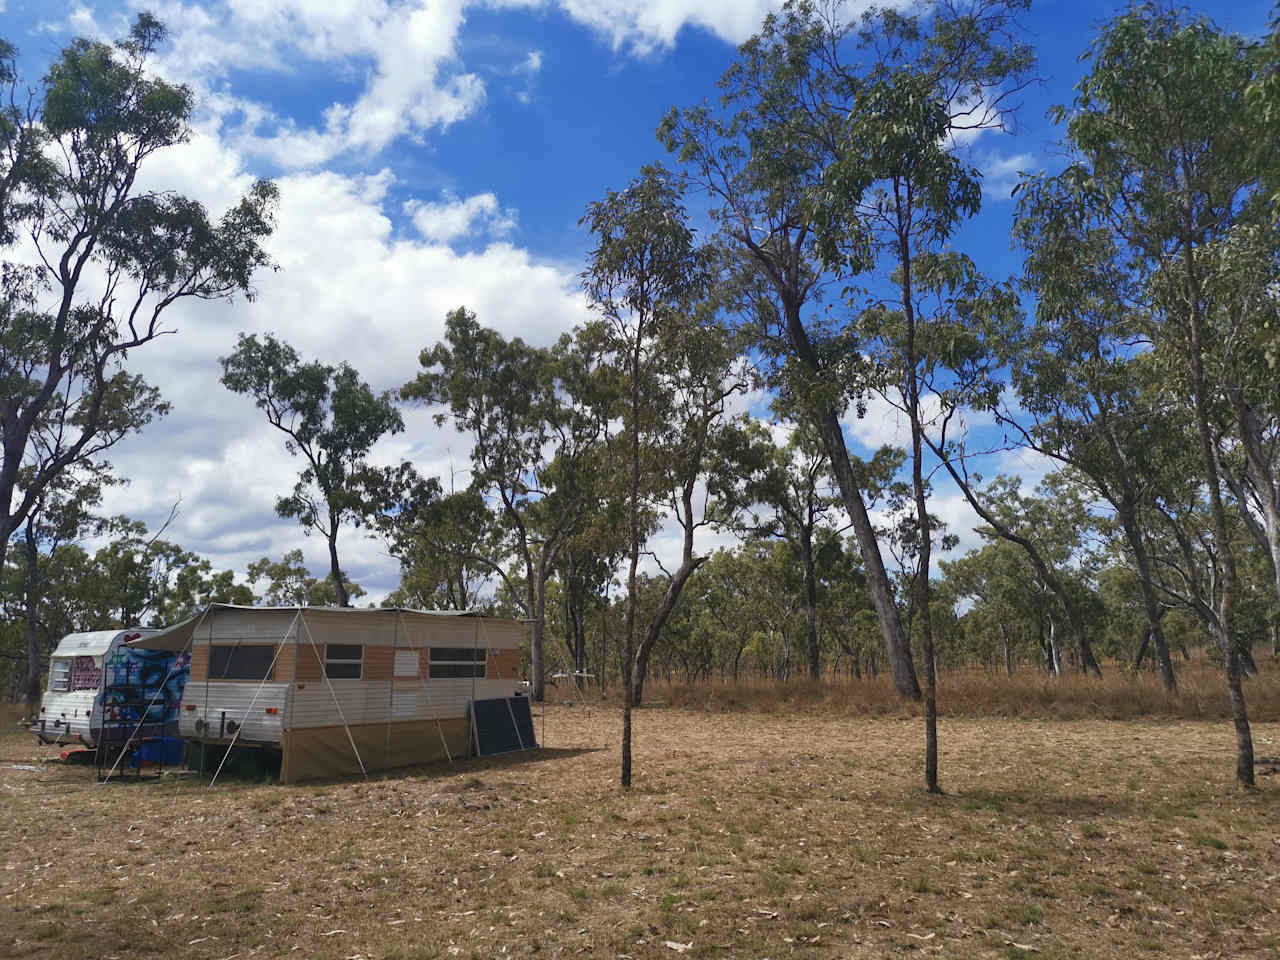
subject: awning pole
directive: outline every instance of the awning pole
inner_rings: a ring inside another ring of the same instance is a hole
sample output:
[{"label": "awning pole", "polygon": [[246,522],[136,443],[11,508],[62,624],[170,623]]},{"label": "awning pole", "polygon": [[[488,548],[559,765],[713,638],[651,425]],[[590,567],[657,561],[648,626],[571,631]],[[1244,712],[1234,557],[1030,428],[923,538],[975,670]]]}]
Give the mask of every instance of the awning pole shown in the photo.
[{"label": "awning pole", "polygon": [[[318,648],[304,616],[301,622],[307,633],[314,654],[321,665],[322,674],[338,712],[347,736],[364,778],[368,780],[368,773],[359,752],[335,691],[324,667],[324,662],[320,657]],[[301,610],[298,614],[301,618]]]},{"label": "awning pole", "polygon": [[442,727],[438,718],[437,718],[435,722],[447,758],[451,765],[453,765],[453,759],[445,736]]},{"label": "awning pole", "polygon": [[289,635],[294,629],[301,614],[300,609],[294,621],[276,646],[271,664],[260,682],[250,703],[240,721],[230,743],[226,749],[215,773],[208,786],[212,788],[216,782],[242,730],[249,714],[255,705],[268,678],[272,676],[280,653]]}]

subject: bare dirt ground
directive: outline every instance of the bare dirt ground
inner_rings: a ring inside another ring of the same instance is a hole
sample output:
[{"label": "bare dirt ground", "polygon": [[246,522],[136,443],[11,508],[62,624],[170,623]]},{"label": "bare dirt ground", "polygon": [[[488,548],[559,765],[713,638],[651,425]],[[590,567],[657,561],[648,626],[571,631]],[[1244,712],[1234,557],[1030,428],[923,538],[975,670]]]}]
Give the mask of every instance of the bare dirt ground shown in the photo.
[{"label": "bare dirt ground", "polygon": [[[1280,952],[1280,777],[1261,775],[1257,793],[1232,786],[1233,731],[1223,722],[944,720],[941,726],[943,797],[928,797],[921,789],[922,729],[916,719],[698,713],[658,707],[636,713],[636,788],[624,794],[617,787],[619,716],[614,706],[546,708],[544,749],[537,754],[416,769],[386,779],[289,787],[238,780],[207,787],[190,777],[98,786],[91,768],[48,762],[57,752],[18,734],[0,736],[0,955],[9,957],[384,958],[545,956],[702,957],[1274,957]],[[1280,755],[1280,723],[1253,727],[1258,755]]]}]

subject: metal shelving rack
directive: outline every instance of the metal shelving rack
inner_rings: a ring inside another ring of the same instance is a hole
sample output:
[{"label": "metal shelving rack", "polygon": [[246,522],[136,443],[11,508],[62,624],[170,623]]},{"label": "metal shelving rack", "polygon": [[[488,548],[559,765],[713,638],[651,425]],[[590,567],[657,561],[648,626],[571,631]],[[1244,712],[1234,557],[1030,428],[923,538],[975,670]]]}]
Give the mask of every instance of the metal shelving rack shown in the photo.
[{"label": "metal shelving rack", "polygon": [[[108,777],[123,778],[127,773],[130,756],[120,756],[126,751],[135,752],[144,744],[164,736],[164,721],[149,721],[145,719],[154,703],[143,695],[137,684],[106,685],[103,692],[103,722],[96,732],[96,756],[98,780],[102,781]],[[163,749],[155,766],[155,776],[163,775]],[[140,762],[136,768],[136,779],[143,779],[143,770]]]}]

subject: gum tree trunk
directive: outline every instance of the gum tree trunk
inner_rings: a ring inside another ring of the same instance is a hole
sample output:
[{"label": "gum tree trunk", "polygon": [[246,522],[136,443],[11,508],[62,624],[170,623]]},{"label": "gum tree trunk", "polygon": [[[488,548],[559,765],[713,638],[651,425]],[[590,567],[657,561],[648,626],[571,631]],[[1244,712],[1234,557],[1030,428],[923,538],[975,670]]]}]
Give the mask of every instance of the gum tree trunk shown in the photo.
[{"label": "gum tree trunk", "polygon": [[817,682],[821,677],[820,647],[817,620],[816,577],[814,566],[811,530],[806,526],[801,529],[801,551],[804,570],[806,594],[806,623],[810,679]]}]

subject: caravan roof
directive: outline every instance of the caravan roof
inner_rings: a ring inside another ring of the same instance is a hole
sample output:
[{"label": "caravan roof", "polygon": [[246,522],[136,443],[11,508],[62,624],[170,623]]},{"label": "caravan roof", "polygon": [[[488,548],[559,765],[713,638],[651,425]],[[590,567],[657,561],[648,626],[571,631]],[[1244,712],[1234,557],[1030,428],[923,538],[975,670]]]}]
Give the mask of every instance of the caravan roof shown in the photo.
[{"label": "caravan roof", "polygon": [[[359,617],[393,614],[405,614],[417,617],[483,617],[481,611],[427,611],[396,607],[358,608],[349,607],[317,606],[260,607],[231,604],[214,603],[190,618],[140,639],[128,642],[129,646],[155,650],[180,651],[187,649],[196,630],[209,613],[219,610],[243,610],[266,614],[309,612],[322,613],[335,613]],[[497,617],[488,620],[508,619]]]},{"label": "caravan roof", "polygon": [[59,643],[52,656],[56,657],[101,656],[108,651],[114,638],[126,631],[116,630],[103,630],[68,634]]}]

